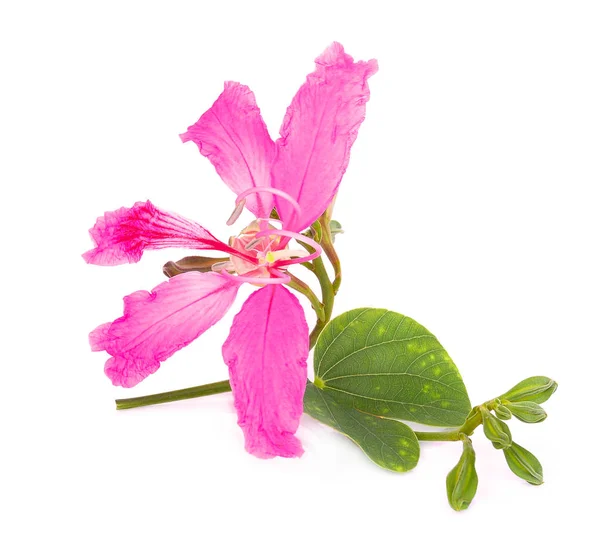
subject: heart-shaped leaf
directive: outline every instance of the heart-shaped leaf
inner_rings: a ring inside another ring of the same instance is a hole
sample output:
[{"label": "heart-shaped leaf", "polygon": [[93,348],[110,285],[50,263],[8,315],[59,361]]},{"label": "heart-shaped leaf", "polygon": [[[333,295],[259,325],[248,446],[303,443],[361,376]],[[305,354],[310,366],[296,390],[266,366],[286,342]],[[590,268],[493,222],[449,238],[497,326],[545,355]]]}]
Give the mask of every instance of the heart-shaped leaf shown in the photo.
[{"label": "heart-shaped leaf", "polygon": [[446,351],[431,333],[411,318],[385,309],[362,308],[349,311],[332,320],[322,332],[315,347],[315,385],[331,395],[340,403],[373,415],[405,420],[437,426],[459,426],[464,422],[471,409],[469,398],[458,369]]},{"label": "heart-shaped leaf", "polygon": [[312,417],[337,430],[355,442],[365,453],[372,460],[381,467],[396,472],[404,472],[410,470],[416,466],[419,458],[420,450],[419,443],[413,431],[405,424],[401,422],[369,415],[343,405],[337,402],[334,397],[326,391],[318,389],[313,383],[308,381],[304,397],[304,411]]}]

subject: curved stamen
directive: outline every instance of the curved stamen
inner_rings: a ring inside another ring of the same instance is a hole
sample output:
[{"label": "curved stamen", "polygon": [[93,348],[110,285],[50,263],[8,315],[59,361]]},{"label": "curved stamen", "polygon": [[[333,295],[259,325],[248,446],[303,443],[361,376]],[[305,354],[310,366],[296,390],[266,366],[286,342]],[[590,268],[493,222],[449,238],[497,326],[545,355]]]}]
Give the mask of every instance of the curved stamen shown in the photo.
[{"label": "curved stamen", "polygon": [[211,270],[215,272],[220,272],[223,270],[233,270],[234,268],[234,264],[230,261],[222,261],[224,262],[219,262],[215,263],[211,266]]},{"label": "curved stamen", "polygon": [[233,275],[224,270],[219,273],[234,281],[237,281],[260,285],[279,284],[285,284],[291,282],[291,277],[282,273],[278,272],[281,276],[271,278],[261,277],[250,277],[235,275]]},{"label": "curved stamen", "polygon": [[294,211],[289,225],[291,228],[300,215],[302,211],[297,201],[287,193],[281,190],[272,187],[264,186],[256,186],[244,191],[238,195],[235,201],[236,206],[231,216],[227,221],[227,225],[232,225],[240,215],[244,207],[245,200],[249,194],[264,192],[270,193],[285,200],[290,204]]},{"label": "curved stamen", "polygon": [[266,231],[261,231],[256,234],[256,237],[275,235],[285,237],[292,238],[309,245],[316,250],[315,252],[307,256],[295,258],[296,259],[285,260],[277,262],[276,266],[279,267],[310,261],[321,255],[323,251],[320,245],[314,240],[299,233],[286,230],[270,230]]},{"label": "curved stamen", "polygon": [[232,213],[226,223],[229,226],[235,223],[241,214],[244,208],[246,201],[244,197],[239,203],[236,199],[236,204]]},{"label": "curved stamen", "polygon": [[281,250],[271,251],[267,254],[266,258],[269,263],[273,263],[277,261],[285,259],[286,260],[292,257],[302,257],[307,251],[298,249],[296,250],[287,249],[283,249]]},{"label": "curved stamen", "polygon": [[262,223],[263,222],[267,222],[271,224],[283,224],[280,220],[272,218],[261,218],[257,219]]}]

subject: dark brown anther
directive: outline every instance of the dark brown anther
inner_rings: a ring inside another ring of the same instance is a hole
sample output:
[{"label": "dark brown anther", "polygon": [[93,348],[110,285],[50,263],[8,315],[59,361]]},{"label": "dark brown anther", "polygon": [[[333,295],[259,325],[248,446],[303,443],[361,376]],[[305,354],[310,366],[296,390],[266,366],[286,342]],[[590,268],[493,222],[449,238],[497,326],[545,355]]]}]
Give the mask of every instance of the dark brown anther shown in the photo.
[{"label": "dark brown anther", "polygon": [[183,258],[176,262],[172,261],[167,262],[163,267],[163,271],[164,275],[170,278],[183,273],[192,271],[205,272],[210,272],[212,267],[216,263],[225,262],[229,260],[229,258],[217,258],[197,256],[189,256]]}]

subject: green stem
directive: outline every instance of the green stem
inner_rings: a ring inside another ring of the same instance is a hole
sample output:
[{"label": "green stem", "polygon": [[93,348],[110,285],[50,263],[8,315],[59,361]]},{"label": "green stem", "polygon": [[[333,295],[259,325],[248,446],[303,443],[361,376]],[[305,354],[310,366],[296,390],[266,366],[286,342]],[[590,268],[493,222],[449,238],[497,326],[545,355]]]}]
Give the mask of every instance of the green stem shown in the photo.
[{"label": "green stem", "polygon": [[333,238],[331,232],[330,223],[327,217],[327,213],[325,213],[319,221],[321,225],[322,235],[321,245],[334,270],[334,279],[332,285],[334,296],[338,292],[342,279],[341,263],[333,244]]},{"label": "green stem", "polygon": [[322,301],[324,308],[325,317],[328,322],[331,317],[334,303],[335,296],[332,284],[327,273],[325,266],[321,257],[317,257],[313,262],[314,271],[320,285],[322,293]]},{"label": "green stem", "polygon": [[480,411],[475,411],[477,412],[472,412],[465,422],[457,432],[470,436],[478,426],[482,424],[482,417]]},{"label": "green stem", "polygon": [[287,286],[297,291],[307,297],[316,313],[319,320],[324,321],[325,319],[325,313],[323,305],[315,294],[307,284],[295,276],[288,272],[291,279]]},{"label": "green stem", "polygon": [[[477,410],[478,411],[472,411],[463,425],[459,428],[448,431],[432,432],[425,432],[415,431],[415,434],[420,441],[457,441],[462,440],[462,435],[470,436],[474,431],[482,422],[482,417],[481,412]],[[475,408],[476,410],[480,406],[491,407],[495,404],[494,401],[489,401]]]},{"label": "green stem", "polygon": [[232,391],[228,380],[217,382],[200,386],[145,396],[123,399],[118,399],[115,401],[117,410],[122,410],[170,402],[200,397]]},{"label": "green stem", "polygon": [[318,279],[321,288],[322,296],[322,302],[324,310],[324,319],[318,319],[309,337],[310,350],[314,347],[318,338],[318,337],[331,318],[335,297],[332,284],[327,273],[322,259],[319,257],[313,260],[313,264],[314,272]]},{"label": "green stem", "polygon": [[419,441],[456,441],[460,440],[460,434],[461,434],[459,430],[452,430],[454,431],[440,432],[430,432],[414,431],[416,436]]}]

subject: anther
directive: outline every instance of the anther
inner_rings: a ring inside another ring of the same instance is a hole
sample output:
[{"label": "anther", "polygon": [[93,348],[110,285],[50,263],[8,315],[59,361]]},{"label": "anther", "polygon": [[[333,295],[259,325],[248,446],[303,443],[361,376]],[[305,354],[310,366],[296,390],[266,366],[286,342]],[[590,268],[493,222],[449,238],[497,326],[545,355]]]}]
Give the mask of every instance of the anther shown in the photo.
[{"label": "anther", "polygon": [[236,199],[236,205],[231,215],[227,221],[226,224],[229,226],[235,223],[241,214],[243,210],[246,203],[246,199],[245,198],[239,199],[239,197],[237,201]]},{"label": "anther", "polygon": [[257,238],[259,239],[254,239],[248,243],[245,247],[245,250],[252,250],[260,241],[261,243],[262,238]]},{"label": "anther", "polygon": [[220,272],[224,270],[232,270],[234,267],[232,262],[230,261],[222,261],[224,262],[219,262],[215,263],[211,266],[211,270],[215,272]]}]

